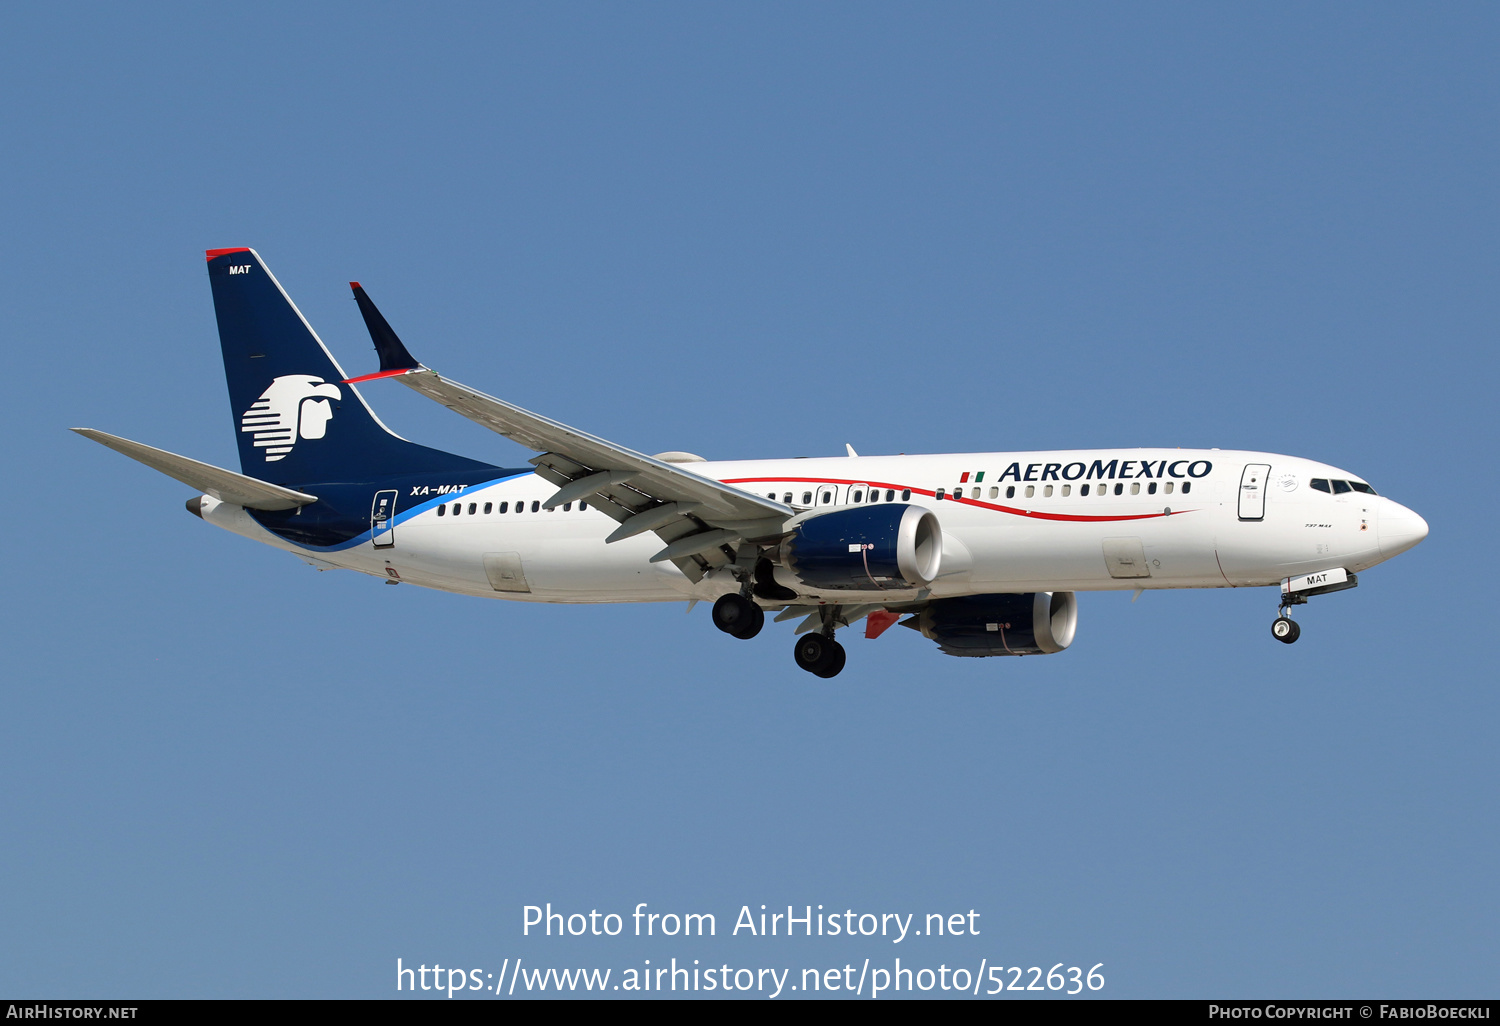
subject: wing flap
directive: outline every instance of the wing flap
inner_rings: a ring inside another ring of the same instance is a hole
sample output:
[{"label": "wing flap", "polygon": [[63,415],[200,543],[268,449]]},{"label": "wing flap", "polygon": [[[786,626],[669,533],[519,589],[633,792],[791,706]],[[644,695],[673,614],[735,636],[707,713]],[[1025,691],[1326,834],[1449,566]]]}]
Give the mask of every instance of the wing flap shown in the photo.
[{"label": "wing flap", "polygon": [[[789,508],[768,499],[701,476],[599,438],[448,380],[425,367],[394,377],[404,385],[521,444],[549,455],[558,454],[592,473],[602,471],[633,471],[632,485],[641,492],[658,499],[697,501],[712,510],[739,520],[791,515]],[[532,461],[541,467],[543,457]]]},{"label": "wing flap", "polygon": [[742,538],[774,538],[794,512],[788,506],[613,443],[444,378],[413,358],[361,288],[355,285],[355,295],[381,359],[381,370],[368,378],[389,377],[490,430],[542,454],[531,460],[538,475],[560,489],[547,504],[585,500],[623,525],[642,515],[648,519],[610,537],[615,541],[651,530],[669,545],[657,558],[670,561],[696,582],[707,568],[724,565],[730,558],[720,545],[687,552],[691,544],[673,547],[673,543],[689,535],[717,530],[726,544]]}]

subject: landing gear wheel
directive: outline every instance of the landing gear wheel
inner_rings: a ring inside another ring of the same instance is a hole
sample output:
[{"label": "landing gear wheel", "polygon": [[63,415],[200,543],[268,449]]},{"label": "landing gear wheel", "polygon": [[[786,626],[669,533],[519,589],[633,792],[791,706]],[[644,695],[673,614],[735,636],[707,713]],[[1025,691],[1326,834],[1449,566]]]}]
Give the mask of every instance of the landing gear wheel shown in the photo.
[{"label": "landing gear wheel", "polygon": [[731,593],[721,596],[713,606],[712,619],[715,626],[722,631],[742,640],[753,638],[759,633],[765,622],[764,611],[756,604],[743,596]]},{"label": "landing gear wheel", "polygon": [[832,678],[838,675],[844,667],[846,662],[846,652],[842,645],[835,640],[829,639],[828,644],[832,650],[833,657],[827,666],[820,670],[815,671],[816,675],[823,678]]},{"label": "landing gear wheel", "polygon": [[1273,622],[1271,630],[1274,637],[1285,644],[1291,644],[1297,641],[1300,636],[1300,627],[1296,622],[1284,616],[1280,616]]},{"label": "landing gear wheel", "polygon": [[844,667],[846,654],[842,646],[832,638],[819,634],[807,634],[797,639],[794,648],[794,659],[799,667],[820,677],[830,678],[838,674]]}]

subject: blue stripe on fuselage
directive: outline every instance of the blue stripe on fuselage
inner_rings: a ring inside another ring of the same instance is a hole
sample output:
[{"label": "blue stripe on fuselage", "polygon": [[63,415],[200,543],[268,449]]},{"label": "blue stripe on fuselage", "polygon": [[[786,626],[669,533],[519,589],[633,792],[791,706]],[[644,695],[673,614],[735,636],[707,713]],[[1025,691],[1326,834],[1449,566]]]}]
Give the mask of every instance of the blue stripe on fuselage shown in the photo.
[{"label": "blue stripe on fuselage", "polygon": [[371,512],[375,496],[382,491],[397,491],[396,512],[390,521],[393,528],[444,503],[471,495],[486,487],[534,474],[532,469],[507,470],[500,468],[487,468],[483,476],[457,474],[405,476],[360,483],[311,483],[299,488],[319,496],[319,501],[296,510],[282,511],[246,510],[262,527],[300,548],[324,552],[343,551],[371,541]]}]

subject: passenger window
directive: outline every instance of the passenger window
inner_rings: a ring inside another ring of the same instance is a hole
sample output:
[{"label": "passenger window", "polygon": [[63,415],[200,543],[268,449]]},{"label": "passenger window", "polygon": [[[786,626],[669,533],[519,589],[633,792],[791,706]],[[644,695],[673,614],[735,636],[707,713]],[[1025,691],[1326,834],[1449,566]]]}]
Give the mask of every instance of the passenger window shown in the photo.
[{"label": "passenger window", "polygon": [[868,501],[873,503],[879,501],[880,497],[880,493],[878,489],[872,489],[869,494]]},{"label": "passenger window", "polygon": [[1183,494],[1187,494],[1191,491],[1192,481],[1184,481],[1182,490],[1181,490]]},{"label": "passenger window", "polygon": [[1140,494],[1140,486],[1139,482],[1132,482],[1131,487],[1131,494],[1136,495]]},{"label": "passenger window", "polygon": [[938,502],[945,498],[945,488],[938,488],[935,493],[935,498]]},{"label": "passenger window", "polygon": [[1123,494],[1123,484],[1117,482],[1114,487],[1114,494],[1118,496]]},{"label": "passenger window", "polygon": [[1053,494],[1053,486],[1049,484],[1049,485],[1044,486],[1044,497],[1051,497]]},{"label": "passenger window", "polygon": [[1348,482],[1354,491],[1366,494],[1377,495],[1376,491],[1371,486],[1366,483],[1355,481]]},{"label": "passenger window", "polygon": [[533,500],[531,504],[531,512],[535,513],[539,511],[540,507],[539,500]]},{"label": "passenger window", "polygon": [[1034,497],[1035,491],[1035,485],[1026,485],[1025,498],[1030,498]]},{"label": "passenger window", "polygon": [[775,493],[767,493],[767,498],[774,501],[775,499]]},{"label": "passenger window", "polygon": [[1064,484],[1061,490],[1061,494],[1064,498],[1070,496],[1071,492],[1071,485]]},{"label": "passenger window", "polygon": [[903,502],[910,500],[911,496],[911,489],[903,489],[901,496]]},{"label": "passenger window", "polygon": [[452,515],[456,516],[461,514],[462,509],[462,503],[453,503]]},{"label": "passenger window", "polygon": [[1157,482],[1151,482],[1148,486],[1148,494],[1156,494],[1157,490]]},{"label": "passenger window", "polygon": [[483,513],[487,515],[491,514],[493,510],[493,504],[489,502],[485,502],[483,509]]},{"label": "passenger window", "polygon": [[1341,480],[1332,480],[1333,494],[1345,494],[1352,490],[1348,482]]},{"label": "passenger window", "polygon": [[[833,493],[830,491],[824,491],[822,494],[822,504],[828,504],[832,502]],[[804,501],[808,501],[810,498],[810,493],[806,493],[804,497]]]},{"label": "passenger window", "polygon": [[999,491],[998,487],[990,487],[990,498],[995,499],[999,497]]},{"label": "passenger window", "polygon": [[442,504],[437,507],[436,513],[440,517],[445,516],[447,508],[446,504]]},{"label": "passenger window", "polygon": [[572,511],[572,502],[568,502],[563,504],[563,511]]},{"label": "passenger window", "polygon": [[475,515],[477,511],[477,503],[470,502],[468,506],[468,515]]},{"label": "passenger window", "polygon": [[1324,479],[1311,479],[1310,484],[1312,489],[1327,493],[1332,492],[1328,480]]},{"label": "passenger window", "polygon": [[[793,497],[793,493],[789,492],[785,492],[783,498],[783,503],[787,505],[791,505]],[[811,498],[810,494],[804,494],[804,503],[809,503]]]},{"label": "passenger window", "polygon": [[1170,481],[1165,483],[1164,490],[1165,494],[1173,494],[1175,482]]},{"label": "passenger window", "polygon": [[1015,494],[1015,486],[1006,486],[1006,498],[1014,498]]},{"label": "passenger window", "polygon": [[1090,493],[1090,485],[1085,484],[1080,487],[1080,496],[1088,496]]},{"label": "passenger window", "polygon": [[509,512],[509,505],[508,501],[499,504],[498,512],[501,514],[505,514]]},{"label": "passenger window", "polygon": [[851,503],[858,503],[863,501],[863,496],[864,494],[862,490],[855,490],[851,497]]},{"label": "passenger window", "polygon": [[887,489],[885,493],[885,501],[890,502],[894,501],[895,495],[895,491],[892,489]]},{"label": "passenger window", "polygon": [[981,496],[981,490],[978,486],[972,489],[971,498],[978,500]]}]

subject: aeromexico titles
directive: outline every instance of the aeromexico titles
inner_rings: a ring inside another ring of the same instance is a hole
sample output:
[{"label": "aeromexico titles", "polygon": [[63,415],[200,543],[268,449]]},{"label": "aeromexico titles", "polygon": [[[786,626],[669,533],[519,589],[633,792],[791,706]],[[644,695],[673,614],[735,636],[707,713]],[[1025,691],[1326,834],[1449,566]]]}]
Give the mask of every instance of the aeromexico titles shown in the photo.
[{"label": "aeromexico titles", "polygon": [[[712,462],[682,451],[644,455],[459,385],[416,362],[358,283],[350,283],[381,362],[379,372],[348,378],[253,249],[208,250],[206,254],[241,461],[240,474],[89,428],[76,431],[195,488],[187,509],[210,523],[297,555],[316,567],[352,569],[381,579],[483,597],[548,603],[712,601],[714,625],[738,639],[757,636],[767,616],[795,622],[795,661],[811,673],[832,678],[846,661],[836,631],[862,621],[871,640],[896,623],[915,628],[952,656],[996,656],[1060,652],[1075,639],[1078,591],[1278,586],[1280,611],[1272,635],[1290,644],[1300,632],[1286,612],[1309,597],[1355,587],[1359,573],[1416,545],[1428,532],[1422,517],[1376,492],[1359,476],[1313,460],[1259,452],[1168,449],[878,456]],[[368,406],[355,384],[388,377],[539,453],[525,468],[508,469],[420,445],[391,434]]]}]

